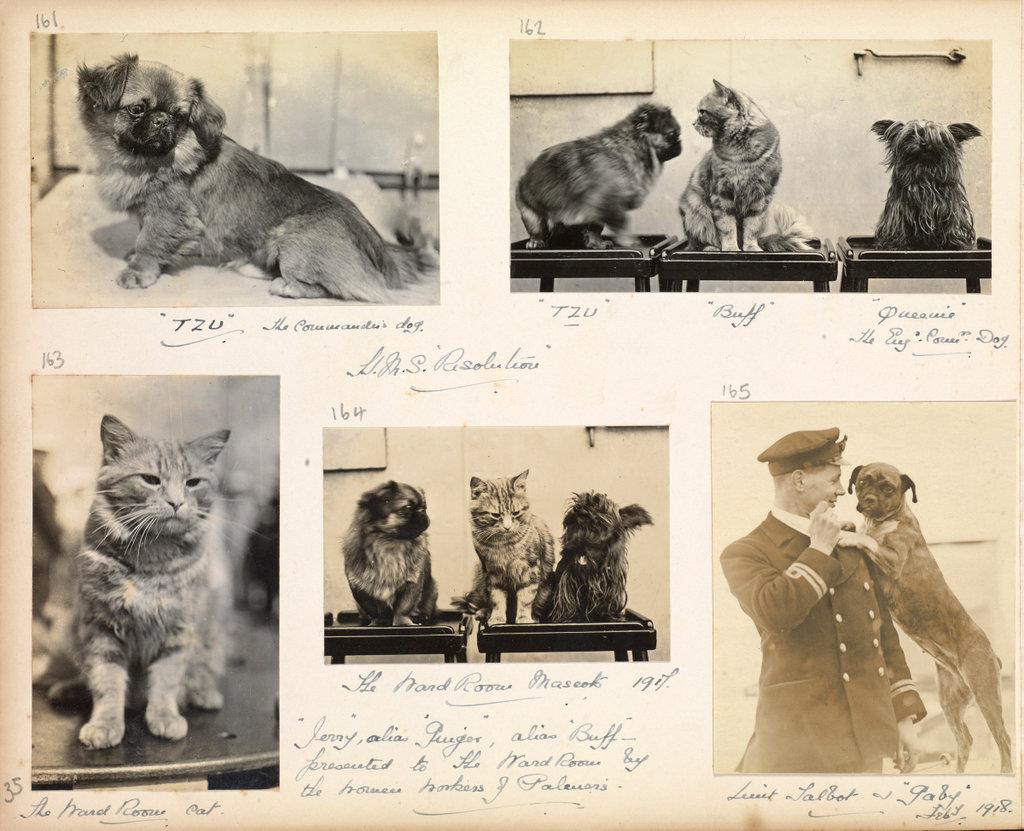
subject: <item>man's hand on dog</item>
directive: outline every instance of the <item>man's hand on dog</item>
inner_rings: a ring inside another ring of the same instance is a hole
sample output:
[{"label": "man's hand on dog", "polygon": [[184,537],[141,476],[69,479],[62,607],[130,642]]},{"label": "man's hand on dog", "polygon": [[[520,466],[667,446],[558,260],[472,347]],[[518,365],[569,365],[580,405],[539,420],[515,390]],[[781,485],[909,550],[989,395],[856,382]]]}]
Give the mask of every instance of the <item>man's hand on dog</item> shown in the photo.
[{"label": "man's hand on dog", "polygon": [[810,525],[809,529],[810,547],[829,555],[832,553],[838,542],[841,529],[841,523],[835,508],[826,501],[821,501],[810,514]]}]

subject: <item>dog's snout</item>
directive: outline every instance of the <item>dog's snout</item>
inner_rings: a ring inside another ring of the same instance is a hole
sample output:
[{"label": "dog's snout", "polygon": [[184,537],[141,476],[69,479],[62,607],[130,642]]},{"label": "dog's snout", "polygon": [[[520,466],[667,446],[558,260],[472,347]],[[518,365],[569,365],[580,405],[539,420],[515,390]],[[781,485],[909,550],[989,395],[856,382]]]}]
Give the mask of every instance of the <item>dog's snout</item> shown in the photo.
[{"label": "dog's snout", "polygon": [[153,127],[159,129],[167,125],[169,121],[169,116],[163,112],[158,111],[152,113],[150,116],[150,122]]}]

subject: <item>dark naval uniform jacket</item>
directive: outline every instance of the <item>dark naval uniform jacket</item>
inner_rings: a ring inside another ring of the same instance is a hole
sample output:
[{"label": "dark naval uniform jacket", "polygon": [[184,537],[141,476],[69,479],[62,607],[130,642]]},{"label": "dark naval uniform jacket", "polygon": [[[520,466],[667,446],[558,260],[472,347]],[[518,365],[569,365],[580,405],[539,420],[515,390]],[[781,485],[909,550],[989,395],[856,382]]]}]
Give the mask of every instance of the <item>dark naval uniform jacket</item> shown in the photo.
[{"label": "dark naval uniform jacket", "polygon": [[738,769],[743,772],[804,773],[850,772],[880,768],[882,757],[896,755],[898,744],[897,721],[912,715],[917,722],[926,712],[912,679],[883,595],[877,590],[873,565],[859,550],[839,547],[830,556],[810,547],[810,538],[770,514],[752,533],[727,547],[720,558],[728,584],[746,614],[753,620],[761,639],[762,661],[754,732]]}]

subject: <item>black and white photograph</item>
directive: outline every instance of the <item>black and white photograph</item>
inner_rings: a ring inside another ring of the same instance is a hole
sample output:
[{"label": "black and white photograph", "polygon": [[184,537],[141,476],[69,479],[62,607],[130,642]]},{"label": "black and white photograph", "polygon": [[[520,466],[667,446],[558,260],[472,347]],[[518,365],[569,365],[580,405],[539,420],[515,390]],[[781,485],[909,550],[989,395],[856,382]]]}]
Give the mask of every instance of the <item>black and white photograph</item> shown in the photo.
[{"label": "black and white photograph", "polygon": [[278,787],[279,381],[273,376],[69,376],[35,376],[33,381],[32,560],[32,787],[36,789],[107,788],[226,790]]},{"label": "black and white photograph", "polygon": [[439,302],[438,66],[436,33],[88,34],[32,35],[31,42],[32,256],[34,307],[202,307],[356,303],[430,306]]},{"label": "black and white photograph", "polygon": [[329,428],[324,430],[324,560],[325,662],[346,662],[665,661],[670,656],[669,584],[668,428],[599,426],[595,427]]},{"label": "black and white photograph", "polygon": [[1016,558],[1018,495],[1016,402],[811,403],[712,404],[714,767],[716,774],[1014,774],[1019,756],[1016,723]]},{"label": "black and white photograph", "polygon": [[992,47],[988,41],[863,40],[513,40],[510,45],[510,226],[512,291],[678,291],[968,293],[991,292],[992,224]]}]

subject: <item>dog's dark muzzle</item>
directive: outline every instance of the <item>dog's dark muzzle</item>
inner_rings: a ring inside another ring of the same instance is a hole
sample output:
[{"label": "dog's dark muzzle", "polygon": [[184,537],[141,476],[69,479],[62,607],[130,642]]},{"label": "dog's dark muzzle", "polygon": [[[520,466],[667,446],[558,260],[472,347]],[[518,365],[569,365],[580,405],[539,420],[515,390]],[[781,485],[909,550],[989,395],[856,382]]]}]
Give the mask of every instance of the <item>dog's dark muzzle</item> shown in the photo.
[{"label": "dog's dark muzzle", "polygon": [[660,161],[664,162],[677,157],[682,153],[682,145],[681,140],[677,137],[675,140],[658,152],[658,157]]},{"label": "dog's dark muzzle", "polygon": [[400,529],[395,533],[399,538],[405,540],[413,540],[422,534],[429,526],[430,522],[427,516],[424,514],[412,518]]}]

